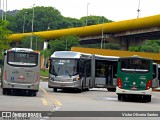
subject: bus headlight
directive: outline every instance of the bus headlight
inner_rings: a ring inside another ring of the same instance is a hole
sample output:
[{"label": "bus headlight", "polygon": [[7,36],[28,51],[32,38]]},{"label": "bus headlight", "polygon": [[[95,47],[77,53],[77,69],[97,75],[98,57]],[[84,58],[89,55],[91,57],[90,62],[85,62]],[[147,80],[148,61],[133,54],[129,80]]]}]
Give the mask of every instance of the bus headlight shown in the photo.
[{"label": "bus headlight", "polygon": [[49,81],[50,80],[54,81],[54,78],[49,77]]},{"label": "bus headlight", "polygon": [[79,75],[78,77],[74,78],[73,81],[81,80],[80,79]]}]

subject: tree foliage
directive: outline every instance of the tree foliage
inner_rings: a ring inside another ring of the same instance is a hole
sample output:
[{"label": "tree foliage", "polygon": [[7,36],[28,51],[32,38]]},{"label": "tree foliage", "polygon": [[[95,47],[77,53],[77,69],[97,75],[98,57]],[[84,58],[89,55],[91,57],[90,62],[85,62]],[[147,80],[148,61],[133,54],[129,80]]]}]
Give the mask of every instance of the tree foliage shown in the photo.
[{"label": "tree foliage", "polygon": [[37,51],[43,50],[43,44],[44,40],[40,37],[35,35],[31,36],[28,36],[23,37],[22,41],[21,42],[21,46],[24,48],[30,48],[31,42],[31,37],[32,37],[32,49],[35,50],[39,50]]},{"label": "tree foliage", "polygon": [[137,46],[133,46],[129,48],[130,51],[143,52],[157,53],[160,51],[160,40],[148,40],[143,44],[145,45]]},{"label": "tree foliage", "polygon": [[51,52],[53,53],[55,51],[61,51],[70,50],[72,46],[76,46],[79,45],[79,37],[71,35],[67,35],[69,36],[63,36],[57,39],[49,41],[49,46],[51,47],[49,47]]},{"label": "tree foliage", "polygon": [[1,52],[6,49],[9,49],[10,47],[10,42],[11,42],[8,38],[8,37],[12,32],[11,31],[7,29],[8,23],[7,21],[1,20],[0,21],[0,52]]},{"label": "tree foliage", "polygon": [[[25,16],[25,32],[31,32],[32,28],[32,18],[33,20],[33,25],[34,31],[46,31],[50,26],[50,29],[57,29],[57,25],[61,20],[63,17],[58,10],[52,7],[46,7],[40,6],[42,7],[36,7],[28,9],[23,9],[18,12],[15,17],[16,17],[16,21],[15,21],[17,25],[17,32],[20,32],[21,33],[23,29],[24,19]],[[34,17],[33,14],[33,8],[34,10]]]},{"label": "tree foliage", "polygon": [[86,18],[87,20],[87,25],[92,25],[104,23],[112,22],[112,21],[102,16],[87,16],[89,17],[86,16],[79,19],[84,23],[85,23],[86,26]]},{"label": "tree foliage", "polygon": [[33,20],[33,31],[45,31],[50,29],[54,30],[55,29],[60,29],[74,27],[78,27],[83,25],[83,22],[77,19],[68,17],[63,17],[59,11],[56,8],[52,7],[46,7],[40,6],[42,7],[36,6],[38,7],[34,7],[34,17],[33,14],[33,8],[25,9],[20,10],[15,16],[15,21],[16,26],[13,24],[11,24],[11,29],[18,33],[22,33],[23,31],[23,25],[25,29],[24,32],[31,32],[32,30],[32,18]]},{"label": "tree foliage", "polygon": [[[103,49],[107,49],[116,50],[120,50],[120,45],[112,43],[106,43],[104,44],[103,42],[102,47],[103,45]],[[80,47],[94,48],[102,49],[101,48],[101,43],[96,43],[98,44],[92,44],[80,45]]]}]

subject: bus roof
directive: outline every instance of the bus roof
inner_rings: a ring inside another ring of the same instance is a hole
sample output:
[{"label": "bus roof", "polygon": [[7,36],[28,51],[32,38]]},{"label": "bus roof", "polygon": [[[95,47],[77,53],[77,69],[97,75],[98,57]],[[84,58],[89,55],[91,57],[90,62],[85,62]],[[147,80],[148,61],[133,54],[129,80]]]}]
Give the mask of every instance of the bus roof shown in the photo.
[{"label": "bus roof", "polygon": [[32,52],[33,50],[29,48],[12,48],[8,50],[13,51],[25,51]]},{"label": "bus roof", "polygon": [[124,59],[127,58],[125,59],[130,58],[139,58],[144,59],[153,60],[150,58],[143,57],[136,55],[134,55],[132,56],[120,57],[120,59]]},{"label": "bus roof", "polygon": [[54,52],[51,56],[51,58],[79,58],[83,55],[91,55],[89,54],[84,54],[79,52],[67,51],[58,51]]},{"label": "bus roof", "polygon": [[99,55],[95,54],[95,59],[105,60],[114,61],[119,61],[117,60],[121,57],[113,56],[107,56]]}]

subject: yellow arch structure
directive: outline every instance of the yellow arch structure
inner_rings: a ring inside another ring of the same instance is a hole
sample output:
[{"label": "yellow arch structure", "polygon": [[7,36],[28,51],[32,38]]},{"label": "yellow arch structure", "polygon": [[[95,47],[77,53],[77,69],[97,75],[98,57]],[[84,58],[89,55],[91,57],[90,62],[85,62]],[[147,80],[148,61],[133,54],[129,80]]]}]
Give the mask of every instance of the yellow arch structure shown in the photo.
[{"label": "yellow arch structure", "polygon": [[43,38],[47,40],[52,40],[59,37],[66,35],[76,35],[81,37],[90,36],[100,35],[102,31],[102,27],[104,31],[104,33],[113,33],[125,31],[138,29],[152,27],[159,27],[160,25],[160,15],[155,15],[153,16],[146,17],[135,19],[127,20],[115,22],[101,24],[88,26],[82,27],[73,28],[57,30],[44,31],[31,33],[26,33],[12,34],[12,35],[8,37],[13,41],[19,41],[25,36],[31,36],[32,34],[41,36]]}]

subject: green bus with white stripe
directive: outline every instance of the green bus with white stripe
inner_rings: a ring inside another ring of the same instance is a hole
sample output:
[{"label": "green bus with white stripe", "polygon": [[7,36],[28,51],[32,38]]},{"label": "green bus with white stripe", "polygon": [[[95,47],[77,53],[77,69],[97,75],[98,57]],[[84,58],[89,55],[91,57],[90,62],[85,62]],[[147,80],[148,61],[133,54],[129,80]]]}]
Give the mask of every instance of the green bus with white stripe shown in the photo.
[{"label": "green bus with white stripe", "polygon": [[157,83],[158,79],[153,79],[153,63],[151,59],[139,57],[140,56],[133,56],[129,57],[126,57],[120,58],[118,62],[117,75],[117,82],[116,93],[118,96],[118,100],[128,100],[129,98],[133,98],[137,97],[145,101],[146,102],[151,102],[152,91],[152,87],[156,86],[155,81],[156,81]]}]

